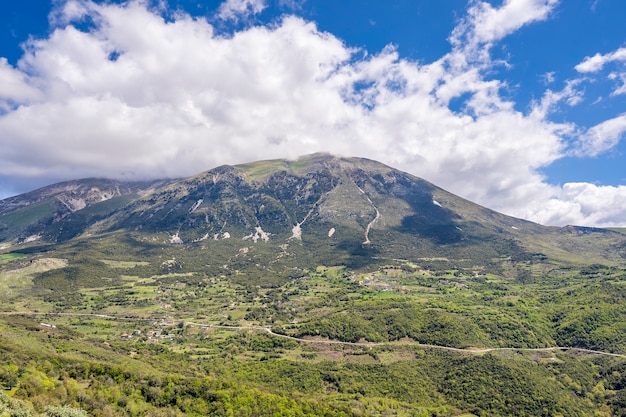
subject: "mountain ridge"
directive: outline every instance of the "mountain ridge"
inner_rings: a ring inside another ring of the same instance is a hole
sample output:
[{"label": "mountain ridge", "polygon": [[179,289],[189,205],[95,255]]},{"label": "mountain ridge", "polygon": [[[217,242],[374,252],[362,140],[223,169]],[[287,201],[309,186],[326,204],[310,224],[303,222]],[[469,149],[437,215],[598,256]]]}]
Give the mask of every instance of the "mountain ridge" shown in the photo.
[{"label": "mountain ridge", "polygon": [[15,196],[0,200],[0,241],[10,236],[16,241],[33,240],[38,240],[45,231],[51,226],[57,224],[70,215],[97,204],[118,198],[147,191],[152,187],[164,184],[168,180],[138,181],[126,181],[98,178],[87,178],[85,179],[73,180],[57,183]]}]

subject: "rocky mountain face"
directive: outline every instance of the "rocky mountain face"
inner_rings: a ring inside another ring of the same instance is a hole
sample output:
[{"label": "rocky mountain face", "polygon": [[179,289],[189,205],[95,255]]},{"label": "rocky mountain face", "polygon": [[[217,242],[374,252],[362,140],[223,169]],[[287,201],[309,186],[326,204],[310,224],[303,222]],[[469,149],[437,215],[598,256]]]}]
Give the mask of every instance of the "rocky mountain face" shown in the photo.
[{"label": "rocky mountain face", "polygon": [[132,184],[100,180],[89,180],[60,184],[0,202],[0,241],[22,242],[35,234],[44,241],[57,242],[104,233],[119,232],[140,234],[170,245],[184,245],[208,247],[229,244],[237,251],[261,245],[285,252],[294,251],[314,263],[362,265],[377,259],[443,258],[482,265],[505,258],[521,261],[547,256],[562,256],[583,251],[617,262],[623,260],[625,235],[601,229],[568,227],[564,228],[547,227],[500,214],[453,195],[424,180],[374,161],[358,158],[340,158],[325,154],[314,154],[292,161],[281,160],[263,161],[235,166],[222,166],[183,180],[148,184]]},{"label": "rocky mountain face", "polygon": [[267,161],[232,167],[223,166],[162,188],[128,206],[126,216],[110,227],[156,233],[168,233],[174,243],[188,243],[206,240],[240,239],[254,242],[300,242],[313,248],[323,245],[334,245],[359,251],[394,253],[399,256],[412,254],[418,249],[430,256],[451,251],[443,247],[451,247],[455,251],[468,249],[478,240],[486,238],[501,242],[505,251],[513,244],[516,235],[533,232],[543,228],[532,223],[504,216],[465,201],[423,180],[373,161],[317,154],[294,161]]}]

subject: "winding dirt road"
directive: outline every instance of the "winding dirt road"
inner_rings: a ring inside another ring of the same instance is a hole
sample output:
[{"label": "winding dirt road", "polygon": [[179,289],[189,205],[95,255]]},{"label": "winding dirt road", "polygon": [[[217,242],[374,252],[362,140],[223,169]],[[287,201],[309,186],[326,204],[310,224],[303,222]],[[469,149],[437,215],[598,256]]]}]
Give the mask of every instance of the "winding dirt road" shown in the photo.
[{"label": "winding dirt road", "polygon": [[[183,321],[185,325],[207,328],[222,329],[236,331],[244,330],[265,332],[273,336],[293,340],[300,343],[315,344],[328,344],[364,347],[374,347],[407,344],[411,344],[426,348],[443,350],[462,353],[477,354],[500,351],[516,351],[537,352],[560,351],[575,351],[585,353],[609,356],[626,359],[626,354],[614,353],[575,347],[556,346],[552,347],[536,348],[503,347],[493,348],[459,348],[415,342],[384,342],[380,343],[370,342],[347,342],[335,340],[305,339],[282,334],[274,332],[270,327],[258,326],[234,326],[200,323],[184,320]],[[23,312],[0,312],[0,315],[28,315],[49,316],[54,315],[59,316],[104,318],[102,319],[142,322],[159,320],[159,318],[142,318],[118,316],[90,313],[45,313],[21,311]]]},{"label": "winding dirt road", "polygon": [[[415,342],[407,342],[403,344],[414,344],[426,348],[444,350],[463,353],[480,354],[498,351],[527,351],[531,352],[554,351],[573,351],[617,357],[626,359],[626,354],[621,354],[574,347],[563,347],[559,346],[539,348],[522,348],[512,347],[490,348],[459,348]],[[333,340],[305,339],[273,332],[271,327],[255,326],[228,326],[198,323],[185,321],[186,325],[198,326],[208,328],[219,328],[231,330],[253,330],[266,332],[273,336],[292,340],[303,343],[314,344],[333,344],[364,347],[371,347],[395,345],[402,344],[397,342],[370,343],[366,342],[348,342]]]}]

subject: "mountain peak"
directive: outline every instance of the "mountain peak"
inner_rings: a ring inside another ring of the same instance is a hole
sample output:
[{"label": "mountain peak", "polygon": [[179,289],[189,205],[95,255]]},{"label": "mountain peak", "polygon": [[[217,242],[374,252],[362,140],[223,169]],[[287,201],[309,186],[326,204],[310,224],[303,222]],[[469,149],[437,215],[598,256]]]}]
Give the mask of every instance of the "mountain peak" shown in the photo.
[{"label": "mountain peak", "polygon": [[236,165],[233,167],[244,174],[249,181],[262,181],[275,172],[285,171],[292,175],[299,176],[303,176],[309,173],[325,170],[336,173],[344,169],[352,169],[357,168],[380,172],[392,170],[393,169],[379,162],[364,158],[335,156],[329,153],[321,152],[301,156],[294,160],[285,159],[265,160]]}]

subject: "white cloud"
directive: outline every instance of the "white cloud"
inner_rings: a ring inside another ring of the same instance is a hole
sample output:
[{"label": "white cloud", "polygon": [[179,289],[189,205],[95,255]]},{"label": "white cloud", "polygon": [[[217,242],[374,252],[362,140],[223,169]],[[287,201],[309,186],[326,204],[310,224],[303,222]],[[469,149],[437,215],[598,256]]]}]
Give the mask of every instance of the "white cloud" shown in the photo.
[{"label": "white cloud", "polygon": [[545,73],[541,76],[542,82],[543,80],[544,85],[548,85],[554,83],[556,79],[556,73],[553,71]]},{"label": "white cloud", "polygon": [[488,3],[478,0],[472,0],[466,15],[454,29],[450,37],[452,51],[441,60],[446,68],[443,85],[438,90],[437,94],[445,105],[451,100],[469,92],[473,93],[473,97],[468,103],[468,109],[480,114],[511,109],[514,104],[501,100],[499,90],[508,86],[504,81],[494,80],[485,81],[484,71],[489,71],[496,66],[509,67],[508,62],[492,60],[490,50],[494,43],[529,24],[547,19],[560,0],[505,0],[501,7],[495,7]]},{"label": "white cloud", "polygon": [[561,189],[554,189],[555,193],[551,199],[537,206],[534,212],[528,214],[545,224],[556,224],[560,225],[571,224],[603,225],[607,227],[624,225],[624,209],[626,202],[626,186],[599,186],[587,183],[565,183]]},{"label": "white cloud", "polygon": [[451,38],[452,45],[475,48],[480,45],[490,45],[530,23],[547,19],[560,0],[505,0],[503,5],[497,8],[486,2],[475,0],[471,0],[467,17],[454,29]]},{"label": "white cloud", "polygon": [[614,72],[610,74],[609,75],[608,79],[615,80],[619,80],[620,84],[611,92],[611,96],[625,95],[626,93],[626,72],[622,72],[618,73]]},{"label": "white cloud", "polygon": [[576,70],[581,73],[594,73],[600,71],[607,64],[613,62],[626,62],[626,47],[617,49],[617,50],[607,54],[600,54],[598,53],[591,57],[586,57],[582,62],[575,66]]},{"label": "white cloud", "polygon": [[582,62],[575,66],[575,68],[579,73],[590,74],[598,73],[603,70],[605,66],[614,63],[622,64],[619,70],[610,72],[606,77],[610,80],[619,82],[614,88],[610,95],[614,97],[615,96],[626,94],[626,72],[624,69],[624,64],[626,64],[626,47],[622,47],[612,52],[605,54],[600,54],[598,53],[593,56],[585,58]]},{"label": "white cloud", "polygon": [[267,7],[265,1],[266,0],[226,0],[220,5],[219,9],[218,18],[225,20],[237,20],[242,17],[246,17],[252,14],[257,14],[263,11]]},{"label": "white cloud", "polygon": [[0,115],[5,111],[9,111],[12,106],[34,101],[41,97],[40,91],[36,87],[29,85],[27,76],[18,70],[9,65],[6,59],[0,57]]},{"label": "white cloud", "polygon": [[617,117],[607,120],[596,125],[589,129],[585,134],[581,136],[577,149],[573,153],[578,156],[589,156],[594,157],[615,147],[626,134],[626,112]]},{"label": "white cloud", "polygon": [[[454,39],[461,34],[482,43],[491,43],[532,21],[546,19],[556,1],[507,1],[500,9],[475,1],[453,37],[453,51],[428,65],[402,59],[392,46],[363,58],[336,37],[297,17],[287,17],[278,23],[241,30],[228,37],[220,36],[208,22],[182,15],[167,21],[140,2],[118,5],[74,0],[67,3],[56,18],[60,22],[89,17],[96,24],[90,32],[81,32],[69,24],[61,25],[48,38],[31,41],[17,68],[0,61],[0,76],[13,81],[0,94],[0,105],[7,109],[0,117],[0,183],[5,177],[16,183],[30,178],[65,179],[89,176],[136,178],[191,175],[221,164],[300,155],[320,151],[373,158],[425,178],[449,190],[490,207],[512,214],[550,223],[604,224],[612,222],[618,215],[596,215],[578,201],[593,189],[570,186],[561,188],[548,185],[537,171],[567,154],[564,136],[575,132],[575,127],[546,120],[554,104],[578,98],[575,84],[560,92],[549,92],[527,115],[515,110],[514,104],[501,96],[502,81],[485,78],[484,69],[491,64],[488,53],[475,60],[477,52]],[[623,128],[621,119],[589,132],[604,138],[591,147],[609,146]],[[449,103],[457,97],[466,97],[464,110],[451,111]],[[243,12],[254,12],[265,3],[244,2]],[[622,188],[601,190],[620,197]]]},{"label": "white cloud", "polygon": [[576,79],[567,81],[565,87],[560,91],[546,90],[541,100],[533,103],[531,114],[541,119],[545,119],[557,108],[560,103],[564,102],[570,106],[574,106],[580,103],[583,99],[583,92],[578,88],[582,80]]}]

